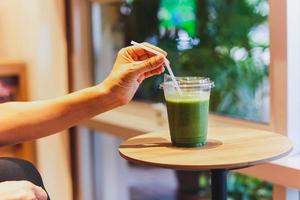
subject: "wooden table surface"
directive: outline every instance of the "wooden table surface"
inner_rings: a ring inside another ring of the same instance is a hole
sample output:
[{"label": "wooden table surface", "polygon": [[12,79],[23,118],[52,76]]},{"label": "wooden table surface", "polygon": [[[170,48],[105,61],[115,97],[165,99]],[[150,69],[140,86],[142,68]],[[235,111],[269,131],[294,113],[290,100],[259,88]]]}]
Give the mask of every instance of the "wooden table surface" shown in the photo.
[{"label": "wooden table surface", "polygon": [[119,151],[121,156],[130,161],[141,164],[180,170],[200,170],[223,169],[233,169],[242,168],[274,160],[282,157],[290,152],[292,148],[292,143],[287,137],[273,132],[246,128],[234,128],[230,127],[226,128],[222,127],[223,128],[209,128],[208,133],[208,144],[202,147],[188,148],[178,148],[171,145],[169,133],[168,131],[155,132],[134,137],[123,142],[120,146]]}]

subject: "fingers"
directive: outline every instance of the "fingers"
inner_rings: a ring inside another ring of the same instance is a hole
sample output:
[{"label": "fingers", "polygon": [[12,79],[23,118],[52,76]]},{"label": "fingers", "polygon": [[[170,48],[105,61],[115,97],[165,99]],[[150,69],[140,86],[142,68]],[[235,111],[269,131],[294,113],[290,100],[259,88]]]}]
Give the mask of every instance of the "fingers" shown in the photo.
[{"label": "fingers", "polygon": [[142,83],[145,79],[155,75],[158,75],[164,72],[165,71],[164,64],[161,65],[161,66],[156,69],[153,70],[140,75],[137,81],[139,82],[137,83]]},{"label": "fingers", "polygon": [[139,47],[131,46],[125,48],[131,58],[135,61],[140,61],[145,60],[153,56],[154,54],[146,52],[145,50]]},{"label": "fingers", "polygon": [[37,199],[38,200],[47,200],[47,196],[48,198],[46,191],[41,187],[35,185],[31,186],[33,187],[34,192]]},{"label": "fingers", "polygon": [[164,66],[162,66],[156,69],[145,73],[144,76],[145,78],[144,79],[148,78],[155,75],[158,75],[164,72],[165,70]]},{"label": "fingers", "polygon": [[145,75],[143,74],[141,74],[138,78],[137,80],[139,84],[141,84],[145,78]]},{"label": "fingers", "polygon": [[148,59],[143,62],[139,62],[136,66],[137,72],[142,73],[150,72],[150,71],[154,70],[164,64],[165,60],[165,58],[161,55],[156,55],[158,56],[154,56]]},{"label": "fingers", "polygon": [[[156,55],[143,49],[139,47],[133,46],[128,46],[130,47],[126,47],[124,52],[128,53],[131,58],[135,61],[142,61],[152,57]],[[160,53],[165,56],[167,55],[167,53],[161,49],[155,46],[148,43],[144,43],[142,44],[154,50],[159,52]]]}]

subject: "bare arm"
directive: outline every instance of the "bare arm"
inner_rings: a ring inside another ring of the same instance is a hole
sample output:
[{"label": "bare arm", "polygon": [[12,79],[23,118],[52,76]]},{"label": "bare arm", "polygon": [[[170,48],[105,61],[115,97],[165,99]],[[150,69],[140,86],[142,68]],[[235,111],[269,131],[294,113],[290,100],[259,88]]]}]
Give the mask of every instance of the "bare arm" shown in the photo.
[{"label": "bare arm", "polygon": [[43,137],[73,126],[79,122],[127,103],[131,100],[139,85],[144,79],[154,75],[162,73],[164,69],[162,56],[155,56],[134,47],[128,47],[120,51],[115,64],[111,73],[105,81],[98,85],[54,99],[29,102],[12,102],[0,104],[0,145],[10,144]]},{"label": "bare arm", "polygon": [[38,138],[43,137],[70,127],[83,120],[121,105],[121,101],[114,96],[113,92],[109,91],[107,87],[103,84],[92,87],[54,99],[30,102],[13,102],[2,104],[0,104],[0,145],[2,145]]}]

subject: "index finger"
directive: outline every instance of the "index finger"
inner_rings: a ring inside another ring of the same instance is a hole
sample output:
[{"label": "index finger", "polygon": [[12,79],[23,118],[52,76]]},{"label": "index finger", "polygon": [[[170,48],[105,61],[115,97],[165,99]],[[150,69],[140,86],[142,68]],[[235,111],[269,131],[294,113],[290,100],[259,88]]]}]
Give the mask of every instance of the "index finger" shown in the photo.
[{"label": "index finger", "polygon": [[152,49],[164,55],[165,56],[167,56],[167,52],[158,47],[146,42],[141,43],[145,46],[147,46],[147,47]]},{"label": "index finger", "polygon": [[[155,46],[148,43],[143,43],[141,44],[149,49],[144,49],[143,47],[137,46],[130,46],[125,48],[127,52],[128,52],[132,59],[136,61],[140,61],[145,60],[154,56],[158,54],[163,55],[164,57],[168,54],[166,52],[159,48]],[[151,49],[152,51],[149,50]],[[155,52],[152,52],[153,51]],[[158,53],[155,53],[156,52]]]}]

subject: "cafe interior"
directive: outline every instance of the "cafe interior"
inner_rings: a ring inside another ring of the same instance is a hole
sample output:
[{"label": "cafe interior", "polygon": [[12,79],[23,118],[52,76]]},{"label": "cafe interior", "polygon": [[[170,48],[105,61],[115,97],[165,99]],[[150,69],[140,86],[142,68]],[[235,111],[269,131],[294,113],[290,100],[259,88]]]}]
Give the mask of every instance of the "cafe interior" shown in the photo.
[{"label": "cafe interior", "polygon": [[[100,83],[109,75],[119,50],[135,41],[139,44],[145,41],[166,51],[170,67],[163,73],[183,77],[208,77],[213,84],[210,89],[209,104],[209,114],[203,123],[208,123],[207,140],[203,147],[177,147],[168,131],[178,132],[189,121],[188,112],[181,113],[180,126],[172,126],[176,117],[171,120],[171,107],[166,105],[165,76],[161,74],[144,80],[130,103],[81,122],[71,128],[43,138],[0,148],[0,157],[16,157],[30,161],[38,168],[50,198],[56,200],[176,200],[220,199],[241,200],[300,200],[300,176],[300,55],[300,2],[295,0],[139,0],[0,0],[0,103],[15,101],[35,101],[59,97]],[[207,128],[201,121],[199,131]],[[164,138],[163,143],[156,138]],[[196,113],[192,118],[197,119]]]}]

